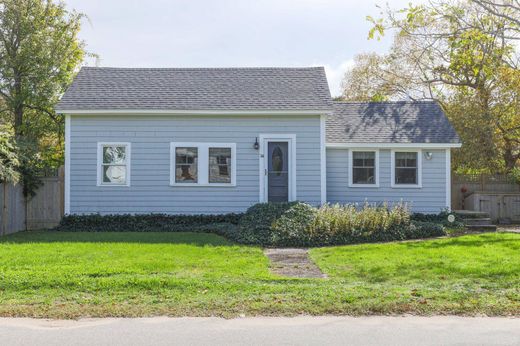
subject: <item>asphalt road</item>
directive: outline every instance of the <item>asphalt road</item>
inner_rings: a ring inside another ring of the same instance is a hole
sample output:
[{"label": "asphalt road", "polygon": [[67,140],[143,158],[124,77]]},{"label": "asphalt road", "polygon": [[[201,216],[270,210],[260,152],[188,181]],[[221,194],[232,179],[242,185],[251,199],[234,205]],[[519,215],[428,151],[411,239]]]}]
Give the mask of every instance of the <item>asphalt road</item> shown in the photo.
[{"label": "asphalt road", "polygon": [[423,345],[520,345],[520,319],[506,318],[418,317],[307,317],[285,318],[244,318],[228,320],[217,318],[160,318],[122,319],[88,319],[76,321],[68,321],[0,318],[0,345],[176,345]]}]

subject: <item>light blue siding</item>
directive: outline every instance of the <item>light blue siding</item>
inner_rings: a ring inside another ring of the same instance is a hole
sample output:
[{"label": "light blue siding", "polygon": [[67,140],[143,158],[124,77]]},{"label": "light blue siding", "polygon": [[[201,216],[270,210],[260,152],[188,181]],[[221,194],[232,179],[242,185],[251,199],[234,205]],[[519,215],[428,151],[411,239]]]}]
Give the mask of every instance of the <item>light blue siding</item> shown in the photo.
[{"label": "light blue siding", "polygon": [[335,149],[327,148],[327,199],[329,203],[362,203],[366,201],[370,203],[377,203],[386,201],[390,203],[394,203],[402,201],[407,202],[413,211],[427,213],[437,213],[446,207],[446,154],[444,150],[427,150],[434,154],[431,160],[422,159],[422,188],[391,188],[391,150],[381,148],[379,156],[379,188],[352,188],[348,186],[350,170],[348,166],[348,149]]},{"label": "light blue siding", "polygon": [[[70,183],[70,213],[154,213],[185,214],[241,212],[259,201],[259,152],[253,148],[255,138],[262,134],[296,134],[296,199],[315,204],[320,204],[320,116],[260,116],[221,116],[217,117],[201,116],[76,116],[71,116]],[[170,142],[210,142],[237,143],[237,183],[235,187],[208,187],[196,186],[188,187],[170,186]],[[97,164],[97,142],[131,142],[131,183],[130,187],[96,186]]]}]

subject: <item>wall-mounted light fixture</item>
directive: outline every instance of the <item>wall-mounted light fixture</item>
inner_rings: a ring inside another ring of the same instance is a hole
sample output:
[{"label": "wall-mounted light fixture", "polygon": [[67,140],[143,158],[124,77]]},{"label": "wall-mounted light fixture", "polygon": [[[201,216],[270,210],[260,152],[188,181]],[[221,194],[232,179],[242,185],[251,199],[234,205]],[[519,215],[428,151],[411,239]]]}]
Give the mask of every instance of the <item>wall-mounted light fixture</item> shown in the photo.
[{"label": "wall-mounted light fixture", "polygon": [[433,153],[431,152],[426,152],[425,151],[424,156],[426,159],[427,160],[431,160],[433,156]]},{"label": "wall-mounted light fixture", "polygon": [[259,148],[258,138],[256,136],[255,141],[255,142],[253,146],[255,150],[258,150]]}]

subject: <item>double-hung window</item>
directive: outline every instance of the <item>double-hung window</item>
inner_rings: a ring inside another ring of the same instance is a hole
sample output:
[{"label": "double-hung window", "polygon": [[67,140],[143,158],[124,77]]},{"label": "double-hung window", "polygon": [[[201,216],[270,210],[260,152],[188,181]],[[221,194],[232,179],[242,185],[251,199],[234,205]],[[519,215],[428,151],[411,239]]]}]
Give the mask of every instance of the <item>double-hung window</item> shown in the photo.
[{"label": "double-hung window", "polygon": [[350,172],[349,187],[378,187],[379,183],[378,170],[379,154],[379,150],[351,150],[349,153]]},{"label": "double-hung window", "polygon": [[121,143],[107,142],[105,143],[98,143],[97,162],[97,186],[130,186],[130,143]]},{"label": "double-hung window", "polygon": [[396,150],[392,152],[392,187],[421,187],[421,151],[400,151]]},{"label": "double-hung window", "polygon": [[171,174],[170,183],[174,186],[236,186],[236,147],[235,143],[203,143],[181,142],[171,143]]}]

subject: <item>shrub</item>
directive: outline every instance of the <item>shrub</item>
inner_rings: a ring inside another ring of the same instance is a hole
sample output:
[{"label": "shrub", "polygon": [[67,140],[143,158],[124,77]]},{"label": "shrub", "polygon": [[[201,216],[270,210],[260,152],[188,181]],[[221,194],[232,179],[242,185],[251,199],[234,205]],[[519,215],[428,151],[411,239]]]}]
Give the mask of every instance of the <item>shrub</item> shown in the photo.
[{"label": "shrub", "polygon": [[165,231],[189,231],[204,225],[224,223],[231,224],[237,224],[242,214],[201,215],[177,215],[155,214],[133,214],[111,215],[89,214],[87,215],[67,215],[63,217],[59,226],[55,229],[63,231],[82,231],[99,232],[108,231],[117,232],[130,231],[134,232]]},{"label": "shrub", "polygon": [[392,206],[373,206],[366,204],[361,207],[354,205],[325,205],[319,208],[300,202],[288,203],[262,203],[252,206],[243,214],[207,215],[166,215],[162,214],[114,215],[70,215],[63,218],[56,230],[69,231],[88,231],[95,232],[118,231],[149,232],[153,231],[174,232],[188,231],[214,233],[239,243],[266,246],[321,246],[424,238],[445,235],[445,229],[439,221],[446,220],[447,216],[418,214],[410,215],[406,205],[400,204]]},{"label": "shrub", "polygon": [[[455,213],[451,213],[447,210],[443,210],[438,214],[431,214],[415,213],[411,215],[411,220],[414,221],[434,223],[443,225],[444,227],[453,228],[464,228],[464,223],[460,215]],[[448,220],[448,215],[452,215],[455,217],[455,221],[451,224]]]},{"label": "shrub", "polygon": [[263,245],[274,245],[273,240],[272,227],[276,220],[280,218],[283,214],[292,208],[303,203],[297,202],[291,202],[287,203],[261,203],[251,206],[242,217],[239,223],[239,233],[234,240],[241,243]]},{"label": "shrub", "polygon": [[271,225],[271,243],[280,246],[306,246],[313,245],[316,243],[312,226],[318,212],[318,209],[304,203],[296,203],[281,214]]},{"label": "shrub", "polygon": [[406,239],[417,239],[433,237],[443,236],[447,234],[445,228],[441,224],[430,222],[412,221],[409,227],[407,228],[405,233]]},{"label": "shrub", "polygon": [[399,204],[390,208],[386,205],[380,207],[372,206],[366,204],[359,210],[356,205],[342,205],[337,204],[322,206],[319,210],[313,226],[315,236],[322,244],[345,244],[372,241],[382,241],[402,239],[398,231],[406,228],[410,223],[410,216],[406,205]]}]

